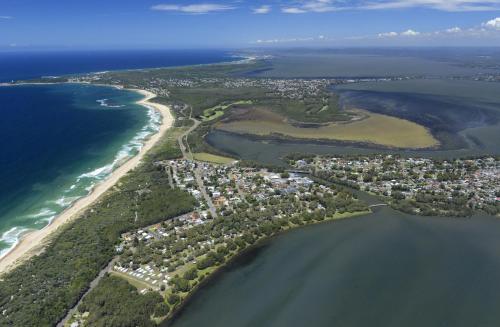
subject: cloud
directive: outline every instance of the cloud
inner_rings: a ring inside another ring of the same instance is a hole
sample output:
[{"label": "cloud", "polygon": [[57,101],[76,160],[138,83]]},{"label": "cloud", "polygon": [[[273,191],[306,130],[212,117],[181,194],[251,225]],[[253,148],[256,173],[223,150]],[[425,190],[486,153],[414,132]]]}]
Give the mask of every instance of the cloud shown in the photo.
[{"label": "cloud", "polygon": [[471,42],[489,42],[496,45],[500,39],[500,16],[471,27],[463,27],[455,26],[439,30],[419,32],[414,29],[409,29],[399,32],[395,31],[383,32],[376,34],[356,36],[328,37],[321,35],[313,37],[270,39],[261,39],[251,43],[263,45],[268,45],[284,43],[294,43],[329,44],[340,44],[343,42],[366,42],[373,44],[394,44],[398,45],[403,44],[468,44]]},{"label": "cloud", "polygon": [[379,33],[378,36],[380,38],[391,37],[395,37],[399,35],[399,33],[395,32],[386,32],[384,33]]},{"label": "cloud", "polygon": [[259,7],[253,9],[253,13],[256,14],[269,14],[267,13],[271,12],[271,6],[267,5],[263,5]]},{"label": "cloud", "polygon": [[[463,28],[456,26],[441,30],[426,32],[420,32],[410,29],[401,33],[393,32],[388,32],[380,33],[376,36],[379,38],[412,37],[418,36],[422,39],[427,39],[427,40],[443,38],[449,38],[453,36],[453,38],[468,38],[489,37],[500,38],[500,17],[498,17],[469,28]],[[368,35],[367,38],[371,38]]]},{"label": "cloud", "polygon": [[236,7],[221,4],[205,3],[201,3],[199,4],[182,5],[174,4],[161,4],[155,5],[150,8],[153,10],[160,11],[181,12],[191,14],[205,14],[213,12],[218,12],[232,10]]},{"label": "cloud", "polygon": [[320,35],[316,37],[301,37],[291,38],[271,39],[260,39],[250,43],[263,44],[268,44],[289,43],[309,42],[316,41],[324,41],[328,39],[323,35]]},{"label": "cloud", "polygon": [[13,17],[11,16],[0,16],[0,19],[7,20],[13,19]]},{"label": "cloud", "polygon": [[417,36],[421,35],[421,33],[417,31],[410,29],[407,30],[399,33],[397,32],[392,31],[390,32],[386,32],[380,33],[376,36],[379,38],[389,38],[404,37],[408,37]]},{"label": "cloud", "polygon": [[491,11],[500,9],[500,0],[383,0],[376,2],[365,2],[361,6],[365,9],[377,10],[384,9],[399,9],[419,7],[453,12],[460,11]]},{"label": "cloud", "polygon": [[408,30],[401,33],[402,36],[416,36],[420,35],[420,32],[412,30],[413,29],[408,29]]},{"label": "cloud", "polygon": [[490,29],[496,30],[500,30],[500,17],[499,17],[492,19],[482,24],[483,27]]},{"label": "cloud", "polygon": [[283,7],[281,11],[284,13],[293,14],[300,14],[305,13],[308,11],[299,8],[291,7],[285,7],[284,9]]},{"label": "cloud", "polygon": [[500,10],[500,0],[377,0],[370,0],[346,1],[344,0],[294,0],[293,4],[282,8],[282,12],[287,13],[296,14],[313,12],[317,13],[338,11],[347,10],[379,10],[396,9],[419,8],[426,8],[444,11],[454,12],[465,11],[489,11]]},{"label": "cloud", "polygon": [[306,1],[300,1],[297,6],[290,7],[286,7],[282,8],[282,12],[287,13],[294,14],[298,14],[310,12],[314,12],[319,13],[335,11],[339,10],[343,10],[343,6],[335,6],[333,0],[308,0]]},{"label": "cloud", "polygon": [[444,31],[447,33],[458,33],[462,32],[462,29],[459,27],[451,27],[453,28],[449,28]]}]

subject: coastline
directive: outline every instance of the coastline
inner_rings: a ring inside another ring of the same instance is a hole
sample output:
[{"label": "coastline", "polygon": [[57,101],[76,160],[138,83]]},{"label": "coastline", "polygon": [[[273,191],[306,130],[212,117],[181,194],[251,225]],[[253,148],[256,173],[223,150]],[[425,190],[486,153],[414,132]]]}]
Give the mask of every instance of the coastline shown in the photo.
[{"label": "coastline", "polygon": [[196,297],[201,290],[207,286],[222,274],[230,269],[237,262],[250,253],[264,247],[278,237],[297,230],[323,224],[335,223],[341,221],[349,219],[353,219],[366,216],[373,214],[372,210],[339,214],[336,216],[320,221],[289,227],[280,231],[273,235],[259,238],[254,244],[248,246],[240,251],[235,253],[223,263],[216,267],[210,274],[191,290],[188,293],[177,306],[173,307],[167,316],[159,323],[159,327],[169,327],[173,325],[186,308]]},{"label": "coastline", "polygon": [[140,151],[134,156],[130,158],[113,171],[107,178],[95,186],[87,195],[82,197],[76,201],[57,216],[46,226],[42,229],[28,232],[22,235],[16,245],[14,246],[0,258],[0,275],[6,273],[14,268],[21,263],[42,251],[44,246],[51,236],[61,227],[74,220],[86,209],[95,202],[107,191],[115,185],[121,177],[125,175],[140,164],[144,156],[161,138],[166,131],[173,125],[174,119],[170,111],[170,107],[149,101],[157,96],[149,91],[134,89],[126,89],[120,86],[106,85],[107,86],[115,87],[139,93],[145,97],[135,103],[144,107],[153,109],[161,113],[162,119],[159,130],[145,141]]}]

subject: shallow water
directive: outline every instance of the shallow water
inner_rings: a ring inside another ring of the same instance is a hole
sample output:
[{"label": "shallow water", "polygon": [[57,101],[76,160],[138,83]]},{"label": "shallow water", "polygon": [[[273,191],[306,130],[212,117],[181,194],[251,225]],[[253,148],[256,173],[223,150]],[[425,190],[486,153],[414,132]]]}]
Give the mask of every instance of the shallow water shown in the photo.
[{"label": "shallow water", "polygon": [[292,231],[276,238],[263,247],[241,258],[197,294],[171,326],[178,327],[201,326],[319,326],[361,327],[368,326],[465,326],[497,326],[500,322],[500,284],[497,277],[500,272],[500,220],[484,216],[471,219],[427,218],[406,215],[385,208],[364,217],[312,226]]},{"label": "shallow water", "polygon": [[445,137],[444,148],[434,150],[406,151],[402,150],[394,151],[362,145],[350,144],[314,144],[310,142],[278,141],[262,141],[239,135],[214,130],[207,136],[207,140],[212,146],[245,159],[263,161],[269,163],[281,163],[281,158],[292,152],[327,154],[350,154],[391,153],[395,152],[408,155],[441,158],[463,156],[494,155],[500,154],[500,83],[427,79],[428,80],[417,80],[389,82],[379,82],[352,84],[336,87],[334,91],[340,93],[343,104],[348,107],[356,107],[376,112],[393,115],[414,121],[430,129],[434,133],[441,133]]}]

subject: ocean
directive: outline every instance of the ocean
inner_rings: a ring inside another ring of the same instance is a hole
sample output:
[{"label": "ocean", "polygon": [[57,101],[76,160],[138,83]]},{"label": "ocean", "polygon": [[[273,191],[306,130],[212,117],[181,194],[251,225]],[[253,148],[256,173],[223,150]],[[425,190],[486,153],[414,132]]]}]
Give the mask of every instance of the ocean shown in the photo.
[{"label": "ocean", "polygon": [[[17,243],[22,234],[30,230],[43,228],[57,215],[79,198],[88,194],[94,185],[105,178],[121,163],[138,152],[147,138],[157,130],[161,121],[159,114],[135,103],[143,97],[135,92],[108,87],[74,84],[54,85],[0,86],[0,256]],[[235,60],[230,54],[222,51],[150,51],[26,53],[22,54],[0,53],[0,81],[6,81],[58,75],[118,69],[147,68],[210,63]]]}]

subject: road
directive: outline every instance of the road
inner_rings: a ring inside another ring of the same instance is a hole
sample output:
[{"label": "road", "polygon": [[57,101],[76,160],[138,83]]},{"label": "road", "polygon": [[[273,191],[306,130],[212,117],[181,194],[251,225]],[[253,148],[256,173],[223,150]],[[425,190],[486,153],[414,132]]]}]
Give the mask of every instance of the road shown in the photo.
[{"label": "road", "polygon": [[[84,293],[76,304],[76,305],[71,308],[66,315],[57,325],[57,327],[64,327],[71,317],[75,314],[78,307],[85,297],[88,294],[97,286],[100,281],[113,267],[118,259],[118,257],[114,257],[107,265],[90,284],[89,289]],[[193,121],[193,125],[188,130],[178,137],[177,141],[178,141],[184,159],[194,160],[194,157],[187,141],[187,136],[201,124],[199,120],[192,118],[190,113],[189,119]],[[206,202],[213,217],[217,217],[216,209],[213,204],[210,197],[207,192],[203,182],[201,169],[198,165],[194,172],[198,186]],[[170,175],[169,178],[169,182],[172,187],[173,185]]]},{"label": "road", "polygon": [[[189,134],[197,128],[201,123],[200,121],[192,117],[192,107],[191,112],[188,118],[193,121],[193,125],[185,132],[178,137],[178,142],[184,159],[190,160],[194,160],[194,157],[192,153],[189,145],[188,138]],[[210,197],[207,192],[203,182],[203,173],[198,164],[194,171],[195,178],[198,185],[199,189],[207,204],[212,217],[217,217],[217,211]]]},{"label": "road", "polygon": [[66,315],[63,320],[60,321],[57,325],[57,327],[64,327],[65,325],[69,320],[75,314],[78,307],[83,300],[85,296],[91,292],[98,284],[102,278],[106,275],[106,273],[110,272],[113,267],[118,259],[118,257],[113,258],[108,264],[98,275],[90,284],[90,286],[88,290],[83,294],[79,300],[76,305],[71,308]]}]

